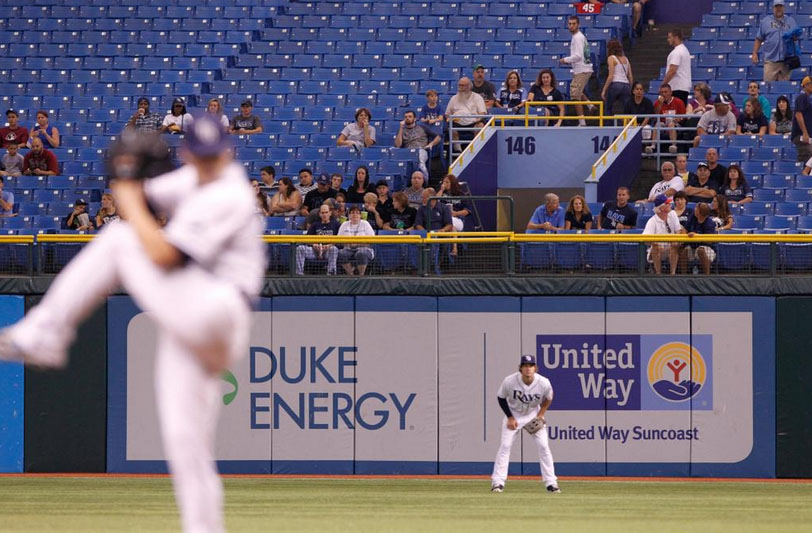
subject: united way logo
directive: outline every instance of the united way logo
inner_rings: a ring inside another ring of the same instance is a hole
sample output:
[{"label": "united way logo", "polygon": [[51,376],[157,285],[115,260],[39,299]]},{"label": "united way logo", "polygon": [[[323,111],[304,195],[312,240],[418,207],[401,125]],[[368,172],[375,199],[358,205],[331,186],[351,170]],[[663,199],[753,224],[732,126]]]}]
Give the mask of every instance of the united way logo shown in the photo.
[{"label": "united way logo", "polygon": [[659,347],[652,354],[647,366],[648,383],[659,397],[670,402],[686,402],[699,393],[704,385],[707,377],[707,369],[705,361],[701,354],[695,347],[683,342],[670,342]]}]

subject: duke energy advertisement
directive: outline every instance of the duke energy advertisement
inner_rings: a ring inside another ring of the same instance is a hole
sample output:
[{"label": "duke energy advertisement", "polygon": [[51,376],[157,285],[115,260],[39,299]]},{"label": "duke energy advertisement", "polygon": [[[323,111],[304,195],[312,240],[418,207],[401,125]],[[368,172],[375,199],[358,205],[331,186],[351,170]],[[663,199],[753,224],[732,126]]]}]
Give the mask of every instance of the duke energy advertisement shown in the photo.
[{"label": "duke energy advertisement", "polygon": [[[517,370],[521,353],[536,356],[539,372],[551,380],[555,399],[547,415],[549,438],[559,475],[774,476],[775,436],[774,390],[774,299],[733,297],[318,297],[304,296],[264,299],[255,313],[251,341],[243,357],[222,378],[222,401],[217,440],[217,458],[222,472],[357,474],[383,473],[478,474],[490,473],[504,417],[495,397],[503,378]],[[157,326],[126,297],[112,297],[108,305],[110,327],[108,465],[111,472],[165,472],[153,389]],[[523,437],[513,448],[510,474],[537,474],[539,470],[533,442]]]}]

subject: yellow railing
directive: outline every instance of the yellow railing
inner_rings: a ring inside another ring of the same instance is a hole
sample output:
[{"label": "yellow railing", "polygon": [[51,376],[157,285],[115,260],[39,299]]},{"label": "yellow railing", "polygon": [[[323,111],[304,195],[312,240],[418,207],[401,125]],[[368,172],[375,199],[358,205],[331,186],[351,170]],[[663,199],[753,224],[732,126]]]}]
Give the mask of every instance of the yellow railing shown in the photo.
[{"label": "yellow railing", "polygon": [[609,153],[616,153],[621,142],[625,142],[630,132],[631,128],[636,127],[637,123],[637,119],[633,116],[629,117],[623,116],[624,121],[629,119],[622,131],[598,160],[592,166],[592,171],[591,176],[593,180],[596,179],[597,169],[599,165],[606,166]]},{"label": "yellow railing", "polygon": [[0,236],[0,244],[33,244],[35,240],[34,236],[26,235],[22,236],[8,235]]}]

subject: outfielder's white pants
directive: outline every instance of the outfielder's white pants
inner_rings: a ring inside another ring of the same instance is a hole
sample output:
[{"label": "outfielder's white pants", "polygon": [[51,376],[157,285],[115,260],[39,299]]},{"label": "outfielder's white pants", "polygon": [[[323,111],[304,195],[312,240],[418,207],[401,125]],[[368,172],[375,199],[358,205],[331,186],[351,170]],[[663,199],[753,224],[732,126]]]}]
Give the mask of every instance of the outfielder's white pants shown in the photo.
[{"label": "outfielder's white pants", "polygon": [[[514,440],[526,423],[536,416],[538,412],[516,418],[518,425],[516,430],[507,429],[507,418],[503,418],[502,423],[501,440],[495,461],[492,476],[492,484],[505,485],[507,476],[511,450]],[[549,446],[547,429],[546,427],[532,435],[537,448],[542,479],[546,487],[555,484],[557,480],[555,475],[553,458]]]},{"label": "outfielder's white pants", "polygon": [[[39,305],[11,330],[12,339],[28,354],[51,353],[55,345],[70,343],[80,322],[111,292],[122,284],[141,309],[150,313],[159,327],[155,388],[163,441],[184,531],[188,533],[216,533],[224,531],[222,486],[214,461],[214,440],[220,395],[219,376],[208,374],[200,363],[200,357],[206,354],[225,354],[230,362],[247,352],[250,318],[250,308],[236,289],[193,264],[167,271],[157,266],[149,259],[135,234],[125,221],[106,226],[66,267],[55,280]],[[65,362],[48,359],[39,360],[35,354],[32,363],[58,367]]]}]

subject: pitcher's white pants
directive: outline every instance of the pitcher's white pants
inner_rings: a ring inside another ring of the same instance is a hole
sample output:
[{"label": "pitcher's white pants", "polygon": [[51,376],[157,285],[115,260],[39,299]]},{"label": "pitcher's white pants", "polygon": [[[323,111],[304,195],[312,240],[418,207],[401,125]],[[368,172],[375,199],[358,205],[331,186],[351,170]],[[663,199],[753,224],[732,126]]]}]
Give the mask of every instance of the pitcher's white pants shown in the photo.
[{"label": "pitcher's white pants", "polygon": [[190,533],[224,532],[222,486],[214,461],[214,439],[219,403],[219,376],[207,373],[198,358],[207,354],[225,354],[230,363],[247,351],[250,317],[250,309],[237,289],[193,264],[167,271],[157,266],[149,259],[131,227],[124,221],[106,226],[65,268],[55,280],[40,303],[20,322],[11,329],[12,339],[28,354],[32,354],[31,362],[45,366],[61,366],[66,363],[47,354],[60,352],[53,348],[71,343],[80,322],[111,292],[122,284],[141,309],[151,314],[159,328],[155,389],[163,441],[184,531]]},{"label": "pitcher's white pants", "polygon": [[[507,418],[503,418],[500,445],[496,457],[492,477],[492,484],[505,485],[507,476],[511,450],[514,440],[526,423],[536,416],[538,412],[516,418],[518,425],[516,430],[507,429]],[[556,483],[557,479],[555,475],[553,458],[549,446],[547,429],[546,427],[531,435],[537,447],[542,479],[547,487]]]}]

